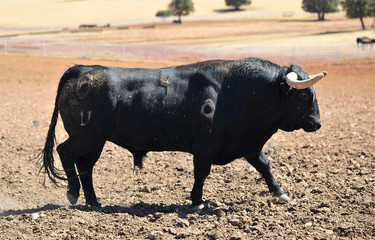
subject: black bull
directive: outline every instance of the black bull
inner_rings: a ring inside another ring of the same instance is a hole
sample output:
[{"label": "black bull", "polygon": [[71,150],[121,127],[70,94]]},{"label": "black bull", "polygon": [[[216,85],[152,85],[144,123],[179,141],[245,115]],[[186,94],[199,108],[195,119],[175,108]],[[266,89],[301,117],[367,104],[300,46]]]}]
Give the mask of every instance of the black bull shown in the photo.
[{"label": "black bull", "polygon": [[[65,72],[59,83],[54,110],[42,157],[43,169],[54,183],[59,179],[68,180],[68,199],[74,205],[78,200],[81,181],[87,205],[101,206],[96,197],[92,181],[92,169],[99,157],[106,141],[110,141],[129,150],[133,154],[135,166],[142,166],[142,159],[148,151],[181,151],[193,154],[195,182],[191,193],[192,205],[202,207],[202,194],[205,178],[209,175],[212,164],[224,165],[242,156],[261,173],[267,184],[271,193],[282,201],[288,201],[289,199],[271,173],[269,162],[262,150],[269,138],[280,129],[286,131],[292,131],[301,128],[308,132],[318,130],[321,125],[318,106],[313,86],[300,90],[295,89],[286,84],[286,74],[293,71],[298,75],[298,79],[308,79],[308,74],[298,66],[283,67],[266,60],[255,58],[247,58],[236,61],[217,60],[160,69],[134,69],[98,66],[88,66],[76,65]],[[57,148],[66,177],[54,166],[53,152],[58,111],[61,116],[69,138]]]}]

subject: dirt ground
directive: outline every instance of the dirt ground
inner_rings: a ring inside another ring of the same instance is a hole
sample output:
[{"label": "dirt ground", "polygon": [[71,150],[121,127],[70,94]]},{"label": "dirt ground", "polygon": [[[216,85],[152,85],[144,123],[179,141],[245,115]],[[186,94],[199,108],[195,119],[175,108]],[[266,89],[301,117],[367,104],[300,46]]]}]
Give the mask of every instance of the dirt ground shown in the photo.
[{"label": "dirt ground", "polygon": [[[200,212],[193,212],[189,207],[189,197],[193,182],[192,155],[179,152],[153,152],[148,154],[142,170],[134,170],[132,157],[129,152],[113,144],[107,144],[94,170],[94,184],[100,200],[105,206],[101,209],[86,207],[81,196],[76,206],[70,206],[66,197],[66,187],[55,187],[40,174],[35,156],[41,151],[51,118],[58,81],[64,71],[75,63],[107,65],[129,67],[163,67],[174,63],[101,61],[61,58],[38,58],[19,56],[0,56],[0,235],[2,239],[348,239],[375,239],[375,156],[373,152],[375,137],[375,62],[325,63],[299,64],[312,74],[326,70],[330,76],[316,85],[316,89],[323,125],[317,133],[298,131],[292,133],[278,132],[265,146],[264,150],[271,162],[274,175],[292,200],[287,204],[271,204],[265,181],[243,158],[225,166],[214,166],[205,184],[204,195],[208,208]],[[57,128],[57,140],[60,144],[67,136],[60,119]]]}]

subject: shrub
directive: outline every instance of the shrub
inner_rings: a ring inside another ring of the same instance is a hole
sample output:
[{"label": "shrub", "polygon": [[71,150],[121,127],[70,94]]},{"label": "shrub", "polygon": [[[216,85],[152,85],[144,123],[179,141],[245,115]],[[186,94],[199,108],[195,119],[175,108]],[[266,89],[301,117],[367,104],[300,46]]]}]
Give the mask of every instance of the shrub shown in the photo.
[{"label": "shrub", "polygon": [[170,16],[171,14],[172,13],[168,10],[159,10],[156,14],[157,17],[166,16]]}]

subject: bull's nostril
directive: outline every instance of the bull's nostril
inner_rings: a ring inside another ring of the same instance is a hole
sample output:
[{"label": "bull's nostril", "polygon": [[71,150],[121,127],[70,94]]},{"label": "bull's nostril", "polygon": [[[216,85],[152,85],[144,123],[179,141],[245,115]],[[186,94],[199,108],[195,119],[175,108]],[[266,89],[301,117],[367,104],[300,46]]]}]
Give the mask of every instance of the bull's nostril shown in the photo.
[{"label": "bull's nostril", "polygon": [[320,129],[321,127],[321,122],[318,122],[316,125],[316,130]]}]

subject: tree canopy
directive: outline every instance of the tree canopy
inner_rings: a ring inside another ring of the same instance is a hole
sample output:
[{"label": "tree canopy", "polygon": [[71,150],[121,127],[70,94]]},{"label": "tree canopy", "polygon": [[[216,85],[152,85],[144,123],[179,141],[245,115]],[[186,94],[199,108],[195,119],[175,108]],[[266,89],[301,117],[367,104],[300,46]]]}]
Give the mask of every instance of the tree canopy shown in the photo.
[{"label": "tree canopy", "polygon": [[190,13],[195,11],[194,6],[194,4],[192,0],[171,0],[173,1],[169,4],[168,8],[172,15],[180,17],[178,21],[181,23],[181,16],[184,15],[189,15]]},{"label": "tree canopy", "polygon": [[346,12],[346,16],[349,18],[359,18],[361,22],[362,28],[362,29],[366,29],[363,19],[365,17],[371,16],[371,11],[370,7],[373,0],[344,0],[340,2],[343,8]]},{"label": "tree canopy", "polygon": [[373,17],[372,29],[373,27],[374,29],[375,21],[375,0],[370,0],[369,3],[369,15]]},{"label": "tree canopy", "polygon": [[338,10],[338,8],[339,0],[303,0],[302,3],[302,9],[307,12],[316,13],[318,14],[318,20],[325,20],[325,13],[330,13],[339,11]]},{"label": "tree canopy", "polygon": [[168,10],[159,10],[156,14],[157,17],[170,16],[171,14],[172,13]]},{"label": "tree canopy", "polygon": [[251,4],[251,0],[225,0],[225,2],[227,6],[231,6],[235,7],[236,10],[238,10],[241,8],[239,7],[243,5],[247,5]]}]

